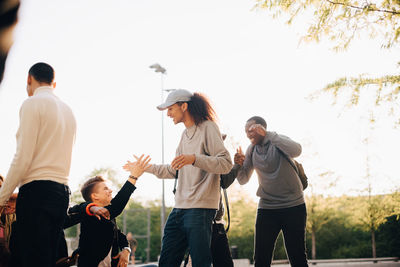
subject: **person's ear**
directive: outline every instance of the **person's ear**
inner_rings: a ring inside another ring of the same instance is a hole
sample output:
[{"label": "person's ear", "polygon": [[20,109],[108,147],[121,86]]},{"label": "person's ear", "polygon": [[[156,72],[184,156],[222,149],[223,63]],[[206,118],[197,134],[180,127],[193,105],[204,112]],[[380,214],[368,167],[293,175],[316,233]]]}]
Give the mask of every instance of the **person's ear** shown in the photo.
[{"label": "person's ear", "polygon": [[188,111],[187,110],[188,106],[187,102],[184,102],[181,106],[181,108],[182,112]]},{"label": "person's ear", "polygon": [[54,90],[56,87],[56,82],[52,82],[51,86]]},{"label": "person's ear", "polygon": [[28,75],[27,82],[28,85],[31,85],[32,81],[32,76],[30,75]]},{"label": "person's ear", "polygon": [[93,202],[97,200],[98,199],[97,195],[98,194],[94,192],[92,193],[91,193],[90,197],[92,201]]}]

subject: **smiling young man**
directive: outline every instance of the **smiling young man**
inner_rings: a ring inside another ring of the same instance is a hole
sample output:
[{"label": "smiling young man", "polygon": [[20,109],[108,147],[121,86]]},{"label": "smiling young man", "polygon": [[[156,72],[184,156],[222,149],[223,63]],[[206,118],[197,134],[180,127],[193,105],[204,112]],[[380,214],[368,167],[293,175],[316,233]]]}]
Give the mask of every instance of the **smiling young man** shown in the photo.
[{"label": "smiling young man", "polygon": [[180,89],[170,93],[165,102],[157,107],[160,110],[168,109],[167,114],[175,124],[183,123],[186,128],[182,134],[180,142],[176,151],[176,156],[171,164],[159,165],[152,165],[147,171],[161,178],[175,178],[178,169],[178,185],[175,197],[175,206],[168,218],[165,226],[159,263],[159,267],[175,267],[180,266],[187,248],[192,258],[193,267],[206,267],[211,266],[212,259],[210,247],[211,237],[211,223],[219,206],[220,192],[220,174],[228,173],[232,167],[231,159],[228,151],[224,146],[220,131],[215,121],[215,113],[208,100],[203,95]]},{"label": "smiling young man", "polygon": [[308,266],[305,247],[306,208],[303,193],[303,188],[299,178],[296,172],[288,160],[282,153],[286,154],[290,159],[299,156],[302,150],[301,145],[286,136],[282,135],[266,130],[267,125],[264,119],[255,115],[247,121],[245,127],[246,134],[251,143],[244,156],[239,148],[236,158],[241,160],[237,178],[238,182],[243,185],[248,182],[254,170],[258,174],[259,187],[256,195],[260,197],[258,207],[255,234],[255,253],[254,255],[255,267],[261,267],[270,266],[276,239],[281,229],[284,236],[285,246],[291,265],[298,267]]}]

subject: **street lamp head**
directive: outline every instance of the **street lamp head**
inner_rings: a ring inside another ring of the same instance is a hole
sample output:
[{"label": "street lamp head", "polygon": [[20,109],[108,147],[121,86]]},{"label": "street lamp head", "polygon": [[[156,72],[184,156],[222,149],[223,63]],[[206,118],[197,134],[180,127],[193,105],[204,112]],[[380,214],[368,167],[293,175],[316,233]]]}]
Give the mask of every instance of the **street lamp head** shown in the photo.
[{"label": "street lamp head", "polygon": [[166,69],[161,66],[157,63],[154,63],[156,64],[152,64],[151,66],[148,66],[153,69],[155,69],[155,72],[159,72],[163,74],[166,74]]},{"label": "street lamp head", "polygon": [[161,67],[158,63],[154,63],[156,64],[152,64],[151,66],[148,67],[153,68],[160,68]]}]

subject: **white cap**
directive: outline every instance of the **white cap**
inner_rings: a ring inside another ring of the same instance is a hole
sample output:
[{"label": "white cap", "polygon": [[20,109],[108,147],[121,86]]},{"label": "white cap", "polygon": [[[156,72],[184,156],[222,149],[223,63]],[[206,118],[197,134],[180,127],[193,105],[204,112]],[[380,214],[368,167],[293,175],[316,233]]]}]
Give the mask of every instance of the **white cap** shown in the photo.
[{"label": "white cap", "polygon": [[160,110],[164,110],[178,102],[186,102],[190,101],[190,100],[193,95],[192,93],[184,89],[178,89],[169,93],[169,94],[165,102],[158,106],[156,107]]}]

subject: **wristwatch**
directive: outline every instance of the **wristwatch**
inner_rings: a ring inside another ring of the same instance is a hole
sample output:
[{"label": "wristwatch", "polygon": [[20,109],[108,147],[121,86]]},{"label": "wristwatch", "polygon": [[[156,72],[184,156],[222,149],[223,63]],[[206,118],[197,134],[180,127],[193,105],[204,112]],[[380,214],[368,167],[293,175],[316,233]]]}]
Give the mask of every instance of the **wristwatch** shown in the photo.
[{"label": "wristwatch", "polygon": [[130,254],[131,252],[131,248],[129,247],[125,247],[121,250],[128,250],[129,252]]}]

